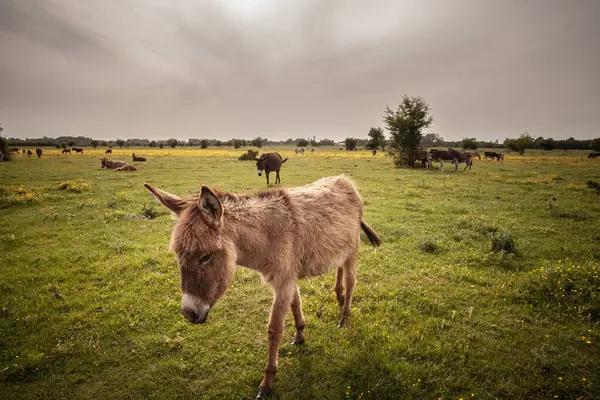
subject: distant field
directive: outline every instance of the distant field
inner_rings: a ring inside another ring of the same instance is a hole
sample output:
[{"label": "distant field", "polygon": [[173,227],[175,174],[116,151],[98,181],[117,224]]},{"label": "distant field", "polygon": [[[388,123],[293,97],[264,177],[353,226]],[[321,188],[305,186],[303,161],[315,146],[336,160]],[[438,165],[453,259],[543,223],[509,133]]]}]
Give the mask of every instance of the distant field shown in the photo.
[{"label": "distant field", "polygon": [[[589,160],[585,151],[527,152],[524,156],[508,153],[504,162],[476,160],[471,171],[396,169],[384,153],[350,152],[329,148],[296,156],[292,148],[277,149],[288,160],[281,172],[282,186],[303,185],[324,176],[345,173],[355,179],[365,203],[365,220],[381,235],[384,245],[376,250],[364,242],[360,250],[353,314],[346,328],[336,329],[339,311],[333,290],[335,273],[300,282],[307,325],[305,346],[281,345],[275,398],[283,399],[564,399],[600,399],[600,195],[587,185],[588,180],[600,182],[600,160]],[[203,326],[190,325],[181,316],[177,265],[167,246],[174,220],[143,187],[144,181],[178,195],[194,195],[202,184],[233,191],[252,191],[266,188],[265,178],[257,176],[254,163],[236,160],[245,149],[116,149],[110,158],[131,161],[131,152],[149,159],[136,172],[120,173],[99,168],[105,149],[84,149],[84,155],[60,155],[60,150],[45,148],[42,159],[18,155],[13,162],[0,164],[0,397],[8,399],[44,399],[253,398],[262,377],[267,350],[266,327],[272,294],[256,273],[239,268],[233,284]],[[284,343],[290,342],[294,331],[291,314],[287,317]]]}]

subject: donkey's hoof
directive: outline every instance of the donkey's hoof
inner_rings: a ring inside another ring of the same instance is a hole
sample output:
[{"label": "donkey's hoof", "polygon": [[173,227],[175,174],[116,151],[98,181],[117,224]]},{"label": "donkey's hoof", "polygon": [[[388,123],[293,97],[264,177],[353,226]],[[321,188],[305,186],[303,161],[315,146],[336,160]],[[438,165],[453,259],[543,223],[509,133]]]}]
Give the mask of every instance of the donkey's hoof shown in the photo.
[{"label": "donkey's hoof", "polygon": [[303,345],[305,343],[305,339],[303,338],[294,338],[292,342],[289,344],[294,345]]},{"label": "donkey's hoof", "polygon": [[346,318],[342,318],[342,320],[341,318],[338,324],[338,328],[342,328],[344,325],[346,321]]},{"label": "donkey's hoof", "polygon": [[268,388],[259,387],[259,390],[257,395],[256,400],[263,399],[265,399],[271,396],[272,392],[272,389]]}]

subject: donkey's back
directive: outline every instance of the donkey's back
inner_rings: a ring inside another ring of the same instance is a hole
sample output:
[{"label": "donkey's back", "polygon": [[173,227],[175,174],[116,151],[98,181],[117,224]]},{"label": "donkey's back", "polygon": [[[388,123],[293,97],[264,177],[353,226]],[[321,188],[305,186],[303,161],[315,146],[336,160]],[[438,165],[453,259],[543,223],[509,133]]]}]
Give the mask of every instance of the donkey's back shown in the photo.
[{"label": "donkey's back", "polygon": [[323,178],[309,185],[289,189],[288,193],[293,222],[295,226],[294,255],[300,262],[299,268],[297,272],[297,277],[314,276],[324,274],[333,266],[339,266],[358,248],[363,212],[363,205],[362,200],[355,186],[347,177],[342,175],[331,177]]}]

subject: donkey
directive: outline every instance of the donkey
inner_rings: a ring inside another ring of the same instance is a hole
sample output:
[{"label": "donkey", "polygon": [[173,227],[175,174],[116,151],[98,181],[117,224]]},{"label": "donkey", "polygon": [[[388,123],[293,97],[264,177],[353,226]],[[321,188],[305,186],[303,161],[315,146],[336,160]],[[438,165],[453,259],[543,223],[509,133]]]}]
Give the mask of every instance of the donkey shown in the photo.
[{"label": "donkey", "polygon": [[457,158],[460,157],[460,153],[458,151],[451,149],[446,150],[448,151],[443,151],[432,149],[430,151],[431,160],[436,161],[441,163],[440,167],[440,171],[443,171],[444,161],[451,161],[452,164],[455,164],[455,172],[458,168]]},{"label": "donkey", "polygon": [[38,159],[40,159],[42,155],[42,149],[38,148],[36,148],[35,152],[36,152]]},{"label": "donkey", "polygon": [[137,169],[135,166],[128,164],[126,164],[122,166],[114,169],[114,171],[137,171]]},{"label": "donkey", "polygon": [[372,155],[375,156],[376,156],[377,152],[377,149],[372,149]]},{"label": "donkey", "polygon": [[69,149],[64,148],[62,151],[62,154],[70,154],[71,152],[71,150]]},{"label": "donkey", "polygon": [[304,149],[296,148],[295,150],[295,154],[304,154]]},{"label": "donkey", "polygon": [[142,157],[136,157],[135,153],[132,153],[132,157],[133,161],[140,161],[138,162],[146,161],[146,158]]},{"label": "donkey", "polygon": [[593,153],[589,153],[588,158],[589,159],[591,159],[600,158],[600,152],[591,152]]},{"label": "donkey", "polygon": [[102,159],[101,160],[101,168],[114,169],[116,169],[122,167],[126,165],[130,165],[126,162],[122,161],[113,161],[106,159],[108,158],[104,158]]},{"label": "donkey", "polygon": [[294,317],[296,332],[292,344],[299,345],[304,343],[305,320],[301,308],[301,300],[297,279],[325,274],[332,266],[337,266],[337,279],[334,289],[342,311],[338,326],[342,327],[350,316],[351,302],[356,279],[356,266],[361,228],[373,246],[381,245],[380,237],[363,219],[363,202],[354,184],[344,175],[323,178],[302,187],[272,189],[253,195],[240,195],[211,189],[202,184],[198,197],[185,200],[149,185],[144,185],[163,204],[172,211],[178,222],[172,231],[170,249],[176,254],[180,269],[183,316],[192,323],[205,323],[210,310],[231,284],[237,265],[258,271],[275,292],[268,327],[268,357],[264,378],[259,388],[257,400],[270,395],[277,370],[278,349],[282,339],[286,314],[290,308]]},{"label": "donkey", "polygon": [[[31,150],[27,150],[27,153],[28,157],[31,157],[32,155],[33,154]],[[25,151],[24,149],[23,151]]]},{"label": "donkey", "polygon": [[485,160],[489,159],[494,160],[494,158],[498,158],[499,160],[499,154],[495,152],[490,151],[486,151],[485,153],[484,151],[484,158]]},{"label": "donkey", "polygon": [[110,148],[106,150],[105,153],[106,154],[112,154],[112,149]]},{"label": "donkey", "polygon": [[457,170],[459,164],[464,162],[466,165],[463,171],[467,169],[468,167],[470,171],[473,163],[473,159],[474,157],[472,153],[468,152],[460,152],[458,156],[451,162],[455,165]]},{"label": "donkey", "polygon": [[472,158],[477,157],[479,161],[480,159],[481,161],[481,156],[479,152],[475,151],[471,151],[470,154],[474,157]]},{"label": "donkey", "polygon": [[422,169],[423,168],[430,168],[431,166],[431,155],[426,152],[425,150],[415,150],[411,152],[412,163],[411,167],[414,168],[414,165],[416,161],[420,161]]},{"label": "donkey", "polygon": [[276,177],[275,184],[280,183],[280,171],[282,164],[286,162],[289,158],[282,159],[281,154],[274,152],[276,153],[264,153],[258,158],[254,157],[253,160],[255,160],[258,174],[259,178],[261,176],[263,171],[265,171],[267,185],[269,185],[269,175],[272,171],[276,172]]},{"label": "donkey", "polygon": [[81,153],[83,156],[83,148],[77,148],[73,147],[72,150],[73,151],[76,153]]}]

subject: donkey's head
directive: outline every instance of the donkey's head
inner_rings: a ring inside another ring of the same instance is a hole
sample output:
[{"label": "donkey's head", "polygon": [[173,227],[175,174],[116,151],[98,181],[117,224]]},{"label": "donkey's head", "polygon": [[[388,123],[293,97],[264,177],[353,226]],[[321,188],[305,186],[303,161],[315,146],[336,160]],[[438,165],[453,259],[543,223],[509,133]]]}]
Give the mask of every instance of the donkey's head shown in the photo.
[{"label": "donkey's head", "polygon": [[266,160],[265,154],[263,153],[259,158],[255,157],[252,159],[256,161],[256,165],[258,176],[261,176],[263,171],[265,170]]},{"label": "donkey's head", "polygon": [[146,184],[145,185],[160,202],[172,211],[177,219],[177,223],[172,232],[170,250],[176,254],[180,270],[180,274],[182,297],[182,313],[191,323],[204,323],[211,308],[231,284],[234,276],[235,262],[235,250],[232,242],[223,236],[222,228],[223,224],[223,207],[219,199],[212,190],[206,186],[202,185],[199,197],[193,200],[183,200],[176,196]]}]

